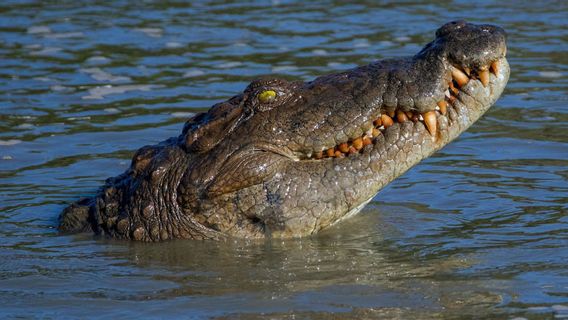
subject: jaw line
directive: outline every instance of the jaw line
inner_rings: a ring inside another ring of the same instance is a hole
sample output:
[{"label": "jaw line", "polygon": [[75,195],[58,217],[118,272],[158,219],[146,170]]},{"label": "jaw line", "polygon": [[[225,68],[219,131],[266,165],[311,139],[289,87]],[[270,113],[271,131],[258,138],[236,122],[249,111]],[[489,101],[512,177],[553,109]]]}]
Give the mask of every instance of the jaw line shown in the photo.
[{"label": "jaw line", "polygon": [[[480,110],[479,115],[474,117],[476,119],[484,113],[495,101],[505,87],[509,74],[509,67],[506,58],[503,57],[498,60],[500,70],[498,76],[490,72],[490,81],[488,86],[484,88],[479,80],[471,80],[459,89],[459,93],[454,106],[447,106],[454,109],[458,116],[457,120],[462,130],[451,129],[458,123],[453,123],[443,128],[439,128],[437,137],[432,139],[435,144],[442,144],[435,149],[441,148],[460,134],[475,121],[470,118],[471,113],[478,109]],[[327,159],[305,159],[299,156],[299,153],[292,150],[284,145],[275,145],[268,142],[258,142],[253,145],[252,150],[260,152],[269,152],[287,159],[293,162],[310,161],[321,161]],[[378,143],[385,143],[384,139],[377,139],[373,141],[372,146],[376,147]],[[420,120],[413,125],[424,125]],[[402,124],[396,121],[393,126],[399,126]],[[442,139],[437,138],[444,135],[451,135]],[[388,134],[389,129],[388,127],[382,135]],[[437,118],[443,116],[438,113]],[[470,105],[474,102],[475,106]],[[447,113],[445,117],[450,116]],[[429,134],[426,129],[426,134]],[[347,158],[353,155],[348,155]]]}]

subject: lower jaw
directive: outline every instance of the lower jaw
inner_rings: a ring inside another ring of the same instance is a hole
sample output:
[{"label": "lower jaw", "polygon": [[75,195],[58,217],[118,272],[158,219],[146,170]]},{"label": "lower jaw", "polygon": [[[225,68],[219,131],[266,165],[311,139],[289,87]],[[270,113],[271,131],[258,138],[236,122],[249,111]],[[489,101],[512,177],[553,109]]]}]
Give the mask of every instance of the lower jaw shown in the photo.
[{"label": "lower jaw", "polygon": [[[359,156],[368,157],[370,173],[361,177],[360,184],[361,191],[356,198],[353,198],[346,212],[351,212],[350,216],[354,215],[361,209],[363,204],[371,200],[381,189],[420,162],[442,148],[456,138],[483,115],[492,104],[475,106],[473,108],[466,106],[464,101],[474,99],[465,93],[460,93],[452,105],[448,105],[446,116],[437,112],[437,120],[438,130],[436,136],[432,136],[424,125],[420,122],[407,121],[403,123],[398,123],[390,127],[369,146],[364,148]],[[349,156],[345,159],[338,159],[335,161],[349,161]],[[342,217],[331,225],[346,218]],[[495,100],[492,96],[489,100]]]}]

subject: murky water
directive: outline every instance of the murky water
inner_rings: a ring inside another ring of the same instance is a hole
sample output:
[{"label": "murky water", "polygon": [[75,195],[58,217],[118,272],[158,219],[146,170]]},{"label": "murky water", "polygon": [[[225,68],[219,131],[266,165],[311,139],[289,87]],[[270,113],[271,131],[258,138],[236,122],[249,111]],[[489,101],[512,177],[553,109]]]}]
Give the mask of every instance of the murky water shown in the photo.
[{"label": "murky water", "polygon": [[[338,2],[255,1],[244,4],[216,1],[185,4],[174,2],[72,1],[3,1],[0,5],[0,317],[75,318],[175,317],[194,318],[390,318],[568,318],[568,38],[568,4],[564,1],[504,1],[410,2],[370,1],[349,5]],[[513,71],[506,93],[481,121],[462,137],[385,188],[360,215],[314,237],[291,241],[222,243],[185,241],[145,244],[106,240],[87,235],[59,236],[55,230],[58,213],[69,202],[94,193],[105,178],[123,172],[134,150],[178,134],[186,117],[240,91],[257,75],[274,74],[291,79],[308,79],[385,57],[415,54],[432,37],[437,26],[456,18],[499,24],[509,32],[509,60]]]}]

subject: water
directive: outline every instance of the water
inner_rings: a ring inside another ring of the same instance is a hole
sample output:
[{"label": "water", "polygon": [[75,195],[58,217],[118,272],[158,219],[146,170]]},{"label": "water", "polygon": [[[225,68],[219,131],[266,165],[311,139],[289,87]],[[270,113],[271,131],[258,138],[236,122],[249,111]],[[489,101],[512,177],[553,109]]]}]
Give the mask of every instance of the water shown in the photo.
[{"label": "water", "polygon": [[[328,319],[332,314],[337,318],[568,318],[568,142],[567,73],[568,5],[565,1],[467,2],[364,2],[348,5],[337,2],[251,2],[244,4],[215,1],[186,4],[170,2],[4,1],[0,5],[0,318],[132,318],[136,317]],[[509,59],[512,70],[509,86],[500,101],[475,125],[459,139],[391,184],[358,216],[316,236],[300,240],[226,243],[184,241],[144,244],[95,238],[90,235],[59,236],[55,229],[60,210],[71,201],[92,194],[105,178],[124,171],[134,150],[178,134],[185,118],[235,94],[258,75],[273,74],[290,79],[309,79],[381,58],[413,54],[433,37],[434,30],[443,23],[459,18],[502,25],[509,33]]]}]

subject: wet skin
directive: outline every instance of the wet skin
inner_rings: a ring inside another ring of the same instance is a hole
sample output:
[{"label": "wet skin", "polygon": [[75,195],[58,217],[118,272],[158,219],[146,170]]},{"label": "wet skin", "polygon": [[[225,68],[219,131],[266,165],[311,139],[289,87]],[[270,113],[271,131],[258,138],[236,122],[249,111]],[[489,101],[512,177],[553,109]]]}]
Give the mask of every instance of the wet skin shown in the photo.
[{"label": "wet skin", "polygon": [[413,57],[384,60],[339,73],[323,76],[309,82],[294,82],[273,78],[255,80],[241,93],[188,120],[180,135],[156,145],[143,147],[137,151],[128,170],[119,176],[108,179],[95,197],[79,200],[61,213],[59,230],[63,232],[91,231],[117,238],[151,241],[179,238],[196,239],[295,237],[310,235],[358,212],[385,185],[454,139],[479,118],[500,96],[508,80],[509,68],[506,58],[506,34],[500,27],[455,21],[445,25],[436,31],[436,38]]}]

